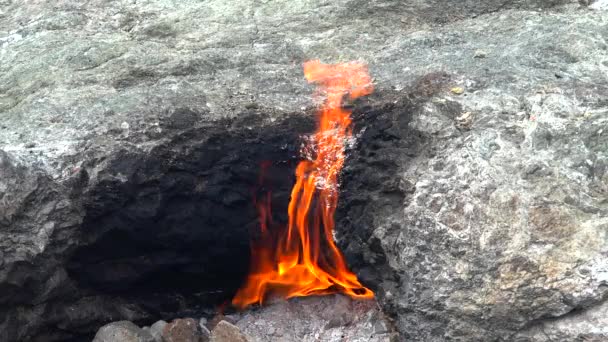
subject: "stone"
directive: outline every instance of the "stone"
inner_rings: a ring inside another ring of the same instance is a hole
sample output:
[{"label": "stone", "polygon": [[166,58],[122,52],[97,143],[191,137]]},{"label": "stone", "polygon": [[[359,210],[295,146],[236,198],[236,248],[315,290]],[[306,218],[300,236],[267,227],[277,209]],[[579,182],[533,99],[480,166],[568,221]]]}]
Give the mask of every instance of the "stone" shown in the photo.
[{"label": "stone", "polygon": [[472,127],[471,126],[473,121],[473,114],[470,112],[464,112],[459,116],[455,118],[456,122],[456,127],[464,129],[468,129]]},{"label": "stone", "polygon": [[599,342],[608,340],[608,303],[597,305],[581,312],[575,312],[571,313],[566,317],[554,321],[548,320],[534,325],[517,336],[517,341],[523,342],[530,341],[573,341],[580,338],[584,341]]},{"label": "stone", "polygon": [[211,333],[209,329],[205,326],[201,326],[200,328],[201,338],[201,342],[205,342],[209,341],[211,337]]},{"label": "stone", "polygon": [[459,95],[464,93],[464,89],[461,87],[454,87],[449,90],[454,94]]},{"label": "stone", "polygon": [[93,342],[155,342],[155,339],[149,333],[135,325],[134,323],[127,321],[118,321],[106,325],[100,328],[93,340]]},{"label": "stone", "polygon": [[393,332],[387,319],[380,311],[375,300],[357,301],[342,295],[330,295],[328,296],[300,298],[276,302],[263,307],[251,310],[241,317],[236,326],[247,335],[249,341],[280,341],[284,342],[317,341],[337,342],[341,341],[364,342],[389,342],[393,336]]},{"label": "stone", "polygon": [[208,322],[207,318],[203,317],[199,319],[199,327],[203,341],[208,341],[210,338],[211,333],[208,326]]},{"label": "stone", "polygon": [[474,51],[474,58],[486,58],[487,56],[487,52],[483,50],[479,49]]},{"label": "stone", "polygon": [[199,327],[207,327],[208,320],[206,319],[208,318],[203,317],[199,319]]},{"label": "stone", "polygon": [[225,321],[229,323],[234,324],[239,320],[239,315],[219,313],[210,318],[212,319],[206,323],[206,326],[211,330],[213,330],[218,323],[222,321]]},{"label": "stone", "polygon": [[164,342],[162,337],[163,333],[164,330],[168,323],[167,322],[163,320],[159,320],[150,326],[150,334],[152,335],[156,342]]},{"label": "stone", "polygon": [[197,321],[191,318],[185,318],[183,319],[177,319],[166,325],[165,326],[162,332],[162,337],[164,342],[198,342],[202,340],[201,335],[199,331]]},{"label": "stone", "polygon": [[239,328],[231,323],[224,320],[222,320],[215,326],[211,332],[210,342],[247,342],[248,340],[246,336],[242,334]]}]

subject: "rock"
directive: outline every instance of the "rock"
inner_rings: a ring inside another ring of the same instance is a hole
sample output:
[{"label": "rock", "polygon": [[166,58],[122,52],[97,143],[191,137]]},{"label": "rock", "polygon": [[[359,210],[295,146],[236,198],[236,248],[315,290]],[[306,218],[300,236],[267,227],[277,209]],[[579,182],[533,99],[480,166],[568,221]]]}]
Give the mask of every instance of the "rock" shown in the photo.
[{"label": "rock", "polygon": [[463,129],[467,129],[471,128],[472,123],[473,119],[473,114],[470,112],[464,112],[459,116],[455,118],[456,122],[456,127]]},{"label": "rock", "polygon": [[356,301],[341,295],[332,295],[319,297],[300,298],[278,302],[247,312],[236,324],[247,336],[248,340],[257,342],[268,341],[296,342],[305,341],[325,341],[332,342],[336,341],[367,342],[389,342],[393,336],[393,331],[389,322],[380,311],[377,304],[374,300],[364,301]]},{"label": "rock", "polygon": [[594,10],[608,10],[608,1],[606,0],[597,0],[593,1],[589,1],[592,3],[588,4],[589,8],[593,9]]},{"label": "rock", "polygon": [[184,319],[177,319],[166,325],[165,326],[162,332],[162,337],[165,342],[199,342],[202,338],[200,333],[198,327],[197,321],[189,317]]},{"label": "rock", "polygon": [[459,95],[464,93],[464,89],[461,87],[454,87],[449,90],[454,94]]},{"label": "rock", "polygon": [[159,320],[150,326],[150,334],[152,335],[156,342],[164,342],[162,337],[163,333],[164,330],[167,325],[167,321]]},{"label": "rock", "polygon": [[248,340],[246,336],[242,334],[239,328],[231,323],[226,321],[222,320],[215,326],[211,332],[210,342],[247,342]]},{"label": "rock", "polygon": [[150,334],[129,321],[118,321],[106,325],[100,328],[92,342],[154,342],[155,340]]},{"label": "rock", "polygon": [[[608,174],[606,119],[606,0],[597,0],[584,9],[575,0],[401,1],[238,1],[168,2],[113,0],[110,7],[104,2],[1,0],[0,6],[0,341],[58,341],[87,336],[110,320],[153,321],[159,317],[185,317],[227,301],[247,271],[248,240],[258,221],[250,199],[261,161],[273,161],[276,203],[286,203],[302,136],[314,130],[313,89],[302,78],[301,62],[315,58],[331,62],[360,59],[368,62],[375,81],[375,94],[353,102],[358,142],[352,146],[344,168],[336,235],[351,267],[376,293],[382,309],[393,318],[402,339],[426,341],[463,340],[506,340],[522,334],[541,341],[532,326],[564,320],[602,304],[608,290],[606,201]],[[585,337],[584,325],[573,324],[568,336]],[[471,51],[482,47],[489,58],[471,58]],[[456,97],[450,90],[457,86],[467,91]]]},{"label": "rock", "polygon": [[206,326],[211,330],[213,330],[218,323],[222,321],[225,321],[232,324],[235,324],[239,319],[238,315],[231,315],[229,314],[227,315],[223,313],[219,313],[214,316],[210,321],[206,323]]},{"label": "rock", "polygon": [[211,337],[211,333],[209,329],[205,326],[200,326],[201,340],[201,342],[205,342],[209,341]]},{"label": "rock", "polygon": [[574,341],[578,339],[591,342],[599,342],[608,340],[608,303],[604,303],[580,312],[574,312],[565,317],[555,320],[549,320],[535,324],[517,337],[517,341],[523,342],[530,341]]},{"label": "rock", "polygon": [[483,58],[487,57],[487,52],[483,50],[479,49],[474,51],[474,58]]},{"label": "rock", "polygon": [[201,317],[199,321],[199,329],[201,333],[202,337],[202,338],[204,341],[208,341],[210,338],[211,333],[208,327],[208,322],[206,318],[205,317]]}]

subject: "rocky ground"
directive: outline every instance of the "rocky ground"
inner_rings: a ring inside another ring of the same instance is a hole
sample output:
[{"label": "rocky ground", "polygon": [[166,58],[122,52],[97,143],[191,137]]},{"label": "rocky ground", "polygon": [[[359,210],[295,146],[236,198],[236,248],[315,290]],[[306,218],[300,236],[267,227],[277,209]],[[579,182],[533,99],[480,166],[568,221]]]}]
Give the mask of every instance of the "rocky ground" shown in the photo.
[{"label": "rocky ground", "polygon": [[346,297],[338,295],[334,296],[295,299],[290,301],[277,302],[265,307],[228,315],[216,315],[209,319],[203,317],[199,319],[188,318],[176,319],[171,322],[159,321],[149,326],[141,328],[128,321],[113,322],[101,328],[95,337],[94,342],[138,341],[153,342],[262,342],[267,341],[302,342],[325,341],[379,342],[388,342],[396,336],[389,321],[384,317],[375,301],[356,302]]},{"label": "rocky ground", "polygon": [[[132,321],[141,326],[182,317],[197,317],[229,298],[247,270],[248,231],[257,225],[249,191],[255,184],[260,161],[271,160],[276,177],[276,203],[286,203],[301,136],[314,130],[313,88],[304,81],[301,64],[310,58],[330,62],[361,60],[368,62],[377,89],[371,97],[353,103],[358,138],[344,170],[337,237],[353,269],[376,291],[379,305],[403,341],[600,341],[608,338],[606,315],[608,288],[608,7],[607,1],[533,0],[443,1],[351,0],[269,1],[251,0],[40,1],[0,0],[0,341],[91,340],[98,329],[111,321]],[[148,336],[128,323],[121,323],[126,331]],[[255,327],[254,318],[245,318],[248,327]],[[245,334],[257,335],[232,321]]]}]

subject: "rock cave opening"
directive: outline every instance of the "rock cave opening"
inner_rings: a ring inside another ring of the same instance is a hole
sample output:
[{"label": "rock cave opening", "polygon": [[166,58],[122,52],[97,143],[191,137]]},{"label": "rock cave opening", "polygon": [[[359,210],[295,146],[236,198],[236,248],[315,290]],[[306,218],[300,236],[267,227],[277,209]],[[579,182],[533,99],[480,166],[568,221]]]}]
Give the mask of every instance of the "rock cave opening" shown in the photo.
[{"label": "rock cave opening", "polygon": [[[216,306],[228,300],[240,284],[248,269],[250,232],[256,227],[258,220],[253,203],[260,165],[269,161],[272,184],[264,184],[272,187],[278,213],[285,212],[298,154],[300,136],[313,128],[314,121],[302,115],[273,125],[252,127],[239,120],[239,129],[229,128],[234,123],[229,120],[182,134],[160,148],[141,155],[117,153],[107,176],[88,197],[86,218],[83,227],[83,238],[88,242],[74,253],[68,266],[69,274],[84,288],[97,292],[125,296],[134,300],[159,294],[173,293],[184,296],[196,296],[203,300],[199,305]],[[159,306],[158,314],[164,310]]]},{"label": "rock cave opening", "polygon": [[[314,131],[315,124],[314,115],[299,114],[277,119],[257,113],[190,129],[175,136],[160,147],[138,154],[118,151],[96,177],[99,184],[86,194],[86,214],[82,229],[82,242],[67,264],[68,274],[85,296],[97,296],[129,303],[141,314],[134,321],[143,324],[187,314],[212,315],[218,307],[227,305],[248,272],[251,235],[257,231],[260,222],[252,199],[261,188],[272,189],[273,217],[280,222],[286,222],[290,192],[295,179],[294,170],[301,157],[299,152],[304,137]],[[375,288],[381,282],[391,278],[386,260],[372,234],[375,222],[393,212],[403,201],[408,190],[393,181],[403,160],[414,156],[421,136],[412,133],[408,125],[413,105],[407,98],[391,101],[373,96],[353,102],[356,143],[350,147],[342,178],[340,200],[336,218],[338,242],[352,268],[368,286]],[[88,335],[105,322],[117,317],[100,317],[98,321],[86,323],[93,329],[79,328]],[[263,163],[269,165],[264,184],[259,183],[260,168]]]}]

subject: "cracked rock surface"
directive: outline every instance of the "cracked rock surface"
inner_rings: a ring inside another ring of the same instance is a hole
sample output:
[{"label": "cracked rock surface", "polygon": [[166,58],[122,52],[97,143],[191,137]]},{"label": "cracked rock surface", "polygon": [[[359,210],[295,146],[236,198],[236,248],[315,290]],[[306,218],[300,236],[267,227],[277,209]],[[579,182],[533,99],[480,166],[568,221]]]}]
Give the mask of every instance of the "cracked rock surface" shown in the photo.
[{"label": "cracked rock surface", "polygon": [[247,231],[257,224],[249,190],[255,184],[259,161],[276,160],[278,198],[288,197],[294,159],[298,159],[299,136],[314,130],[313,87],[305,82],[300,64],[310,58],[330,63],[361,59],[368,63],[377,89],[370,98],[353,103],[358,139],[344,169],[337,237],[354,271],[376,291],[379,304],[404,341],[556,341],[608,339],[604,321],[608,280],[608,8],[605,1],[534,0],[443,1],[349,0],[325,1],[172,1],[168,0],[54,1],[0,0],[0,341],[90,340],[102,324],[124,319],[149,324],[160,319],[187,317],[228,297],[247,267]]}]

